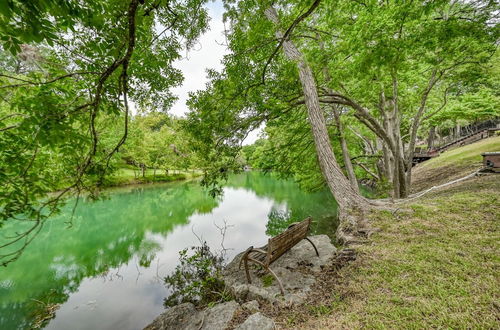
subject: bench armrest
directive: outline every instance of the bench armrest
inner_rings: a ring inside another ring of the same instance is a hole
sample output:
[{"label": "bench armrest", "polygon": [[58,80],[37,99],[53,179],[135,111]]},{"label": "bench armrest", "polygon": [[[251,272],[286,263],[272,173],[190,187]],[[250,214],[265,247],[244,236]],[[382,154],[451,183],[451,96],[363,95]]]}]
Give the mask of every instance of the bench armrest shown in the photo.
[{"label": "bench armrest", "polygon": [[263,254],[267,254],[267,252],[261,249],[255,248],[250,251],[251,252],[258,252]]}]

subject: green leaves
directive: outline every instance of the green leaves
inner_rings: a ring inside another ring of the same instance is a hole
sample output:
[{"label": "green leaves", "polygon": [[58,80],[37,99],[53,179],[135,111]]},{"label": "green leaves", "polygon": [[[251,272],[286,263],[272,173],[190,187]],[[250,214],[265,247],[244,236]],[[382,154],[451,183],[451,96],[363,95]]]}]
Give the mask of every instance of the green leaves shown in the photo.
[{"label": "green leaves", "polygon": [[[56,211],[65,194],[86,191],[93,197],[106,174],[110,172],[116,160],[112,159],[124,142],[128,108],[124,97],[146,111],[167,111],[175,99],[169,89],[182,81],[182,73],[171,65],[186,45],[190,46],[207,27],[208,17],[202,0],[191,0],[162,2],[130,0],[93,1],[61,0],[0,0],[0,41],[4,49],[0,54],[0,174],[3,183],[0,189],[0,225],[16,216],[39,225],[50,212]],[[33,231],[28,231],[20,242],[29,241]],[[158,136],[147,143],[159,145]],[[0,261],[10,257],[0,253]],[[47,193],[60,191],[48,198]]]},{"label": "green leaves", "polygon": [[194,246],[189,249],[179,250],[180,260],[180,265],[178,265],[173,273],[165,277],[164,282],[172,291],[170,295],[165,299],[164,304],[167,308],[183,303],[190,302],[200,306],[205,306],[211,303],[231,300],[231,296],[225,289],[225,285],[221,274],[224,264],[224,252],[216,253],[212,252],[204,240],[200,246]]}]

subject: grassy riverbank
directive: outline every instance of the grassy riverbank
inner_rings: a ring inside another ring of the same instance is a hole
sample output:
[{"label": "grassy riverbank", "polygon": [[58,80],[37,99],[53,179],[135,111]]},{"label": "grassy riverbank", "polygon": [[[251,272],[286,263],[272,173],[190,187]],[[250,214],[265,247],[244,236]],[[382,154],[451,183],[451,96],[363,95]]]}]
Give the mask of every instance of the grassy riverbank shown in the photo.
[{"label": "grassy riverbank", "polygon": [[[371,215],[372,226],[378,229],[366,244],[359,246],[357,259],[339,270],[325,271],[324,281],[308,305],[282,313],[277,319],[282,328],[324,329],[341,328],[498,328],[500,316],[500,287],[499,283],[500,251],[500,174],[477,177],[429,194],[402,206],[394,212],[378,211]],[[480,152],[500,150],[500,136],[450,151],[416,169],[414,178],[418,182],[427,182],[426,187],[445,182],[480,167]]]},{"label": "grassy riverbank", "polygon": [[104,185],[106,187],[112,187],[136,184],[177,181],[191,179],[199,176],[202,174],[197,171],[179,171],[171,172],[168,174],[161,170],[154,171],[153,169],[147,169],[143,177],[142,172],[127,168],[120,168],[114,173],[106,178]]}]

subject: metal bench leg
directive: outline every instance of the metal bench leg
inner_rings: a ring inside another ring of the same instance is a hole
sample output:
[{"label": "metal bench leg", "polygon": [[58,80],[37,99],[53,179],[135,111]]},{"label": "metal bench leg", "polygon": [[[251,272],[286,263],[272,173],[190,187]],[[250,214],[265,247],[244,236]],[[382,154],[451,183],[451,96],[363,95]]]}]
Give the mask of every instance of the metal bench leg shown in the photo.
[{"label": "metal bench leg", "polygon": [[318,258],[319,256],[319,254],[317,249],[315,245],[310,239],[306,237],[305,239],[311,243],[314,249],[317,256]]},{"label": "metal bench leg", "polygon": [[248,256],[251,251],[252,251],[253,247],[254,246],[252,246],[248,248],[243,255],[240,260],[239,267],[240,270],[242,261],[244,264],[247,280],[247,282],[251,284],[251,279],[248,267]]},{"label": "metal bench leg", "polygon": [[275,274],[273,270],[269,268],[270,267],[261,262],[250,257],[248,259],[260,265],[270,273],[277,281],[281,292],[283,296],[284,294],[284,288],[279,277]]},{"label": "metal bench leg", "polygon": [[268,267],[267,268],[267,269],[274,277],[277,281],[279,285],[280,289],[282,295],[284,295],[284,289],[282,284],[280,280],[276,274],[275,274],[273,270]]},{"label": "metal bench leg", "polygon": [[244,260],[244,264],[247,280],[247,281],[250,285],[252,283],[249,271],[248,264],[248,258],[245,258]]}]

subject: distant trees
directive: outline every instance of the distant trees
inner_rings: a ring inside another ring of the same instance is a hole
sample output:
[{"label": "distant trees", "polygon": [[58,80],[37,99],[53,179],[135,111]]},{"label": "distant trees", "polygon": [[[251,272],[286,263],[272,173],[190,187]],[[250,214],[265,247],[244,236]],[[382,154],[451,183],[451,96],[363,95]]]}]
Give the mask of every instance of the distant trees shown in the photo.
[{"label": "distant trees", "polygon": [[147,168],[152,169],[154,177],[158,169],[163,170],[165,174],[169,174],[169,170],[178,169],[188,170],[197,166],[198,162],[195,154],[190,150],[189,139],[183,127],[183,119],[174,118],[162,113],[153,113],[155,112],[134,116],[131,121],[129,126],[130,134],[119,155],[128,163],[134,166],[141,172],[144,178]]}]

